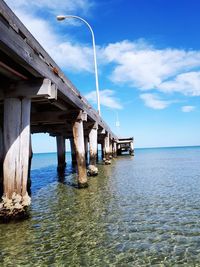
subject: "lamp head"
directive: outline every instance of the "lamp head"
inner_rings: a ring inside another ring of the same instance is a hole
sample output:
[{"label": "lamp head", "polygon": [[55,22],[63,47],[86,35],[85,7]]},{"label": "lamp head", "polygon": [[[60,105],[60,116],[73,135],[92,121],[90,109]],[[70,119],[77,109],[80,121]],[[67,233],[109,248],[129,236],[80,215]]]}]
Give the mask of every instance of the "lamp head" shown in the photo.
[{"label": "lamp head", "polygon": [[66,17],[63,15],[59,15],[58,17],[57,15],[57,20],[60,21],[65,20]]}]

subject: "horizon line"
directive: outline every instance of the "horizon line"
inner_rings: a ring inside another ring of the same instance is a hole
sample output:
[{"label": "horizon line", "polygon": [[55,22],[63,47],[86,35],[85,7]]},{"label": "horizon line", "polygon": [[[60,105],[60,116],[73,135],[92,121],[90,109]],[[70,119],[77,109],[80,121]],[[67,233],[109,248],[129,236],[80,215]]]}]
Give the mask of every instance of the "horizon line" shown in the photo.
[{"label": "horizon line", "polygon": [[[183,148],[196,147],[200,147],[200,145],[180,145],[178,146],[163,146],[147,147],[136,147],[133,149],[154,149],[169,148]],[[48,152],[33,152],[33,154],[46,154],[50,153],[54,154],[52,153],[57,153],[57,151],[50,151]],[[66,150],[66,154],[68,152],[71,152],[71,150]]]}]

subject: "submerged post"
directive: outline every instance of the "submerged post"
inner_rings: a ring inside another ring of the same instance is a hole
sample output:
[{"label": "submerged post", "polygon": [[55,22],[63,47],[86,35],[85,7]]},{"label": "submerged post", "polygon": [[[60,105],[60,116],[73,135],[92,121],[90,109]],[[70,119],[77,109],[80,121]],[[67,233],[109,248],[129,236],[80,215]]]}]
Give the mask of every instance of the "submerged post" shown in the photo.
[{"label": "submerged post", "polygon": [[109,133],[107,133],[104,140],[105,152],[105,164],[107,165],[111,164],[110,155],[110,137]]},{"label": "submerged post", "polygon": [[130,151],[129,152],[131,156],[134,156],[134,150],[133,139],[130,143]]},{"label": "submerged post", "polygon": [[88,136],[84,136],[84,140],[85,150],[85,154],[86,166],[88,162]]},{"label": "submerged post", "polygon": [[65,144],[65,139],[64,137],[60,135],[61,136],[56,136],[57,146],[57,162],[58,160],[57,170],[60,171],[64,170],[64,169],[66,166],[66,160],[65,153],[66,149]]},{"label": "submerged post", "polygon": [[116,158],[117,156],[117,144],[115,140],[113,142],[113,157]]},{"label": "submerged post", "polygon": [[101,158],[104,162],[105,160],[105,143],[103,139],[103,142],[101,144]]},{"label": "submerged post", "polygon": [[24,215],[26,211],[26,207],[30,205],[30,197],[28,196],[27,189],[28,166],[29,160],[29,151],[30,129],[30,118],[31,100],[27,98],[8,98],[4,100],[4,150],[5,154],[3,166],[4,193],[3,197],[3,201],[0,205],[0,217],[12,217]]},{"label": "submerged post", "polygon": [[86,167],[85,154],[84,138],[83,123],[84,117],[82,113],[82,111],[80,111],[80,112],[76,119],[75,120],[72,125],[73,131],[74,142],[75,148],[77,165],[78,173],[78,186],[81,188],[87,187],[88,186],[87,179]]},{"label": "submerged post", "polygon": [[95,176],[98,174],[98,168],[96,167],[97,153],[97,133],[98,127],[97,123],[94,123],[94,124],[90,130],[89,137],[89,150],[90,156],[88,170],[88,175]]},{"label": "submerged post", "polygon": [[74,167],[76,164],[76,155],[75,151],[74,138],[72,138],[74,137],[70,138],[70,142],[71,154],[72,166]]},{"label": "submerged post", "polygon": [[112,139],[109,139],[109,158],[112,159],[113,157],[113,146]]},{"label": "submerged post", "polygon": [[29,146],[29,156],[28,171],[27,186],[27,190],[28,194],[31,194],[31,167],[33,155],[32,146],[31,135],[30,133]]}]

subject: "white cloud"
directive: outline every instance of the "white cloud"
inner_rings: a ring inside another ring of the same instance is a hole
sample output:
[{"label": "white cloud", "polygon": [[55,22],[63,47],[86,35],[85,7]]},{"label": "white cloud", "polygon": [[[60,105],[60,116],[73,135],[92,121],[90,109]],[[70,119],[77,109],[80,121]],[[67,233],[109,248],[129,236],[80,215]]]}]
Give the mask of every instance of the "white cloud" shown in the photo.
[{"label": "white cloud", "polygon": [[157,94],[143,93],[145,94],[141,94],[140,97],[144,102],[144,104],[148,107],[152,108],[153,109],[161,110],[167,108],[172,102],[173,101],[168,101],[160,99]]},{"label": "white cloud", "polygon": [[42,9],[46,12],[50,12],[58,15],[60,13],[65,14],[69,12],[79,12],[84,13],[88,12],[91,7],[93,6],[93,2],[88,0],[63,0],[65,1],[57,0],[28,0],[30,1],[24,0],[6,0],[6,3],[12,8],[16,10],[20,10],[21,9],[29,11],[29,13],[34,12],[36,13]]},{"label": "white cloud", "polygon": [[[100,91],[100,101],[101,105],[103,105],[110,108],[115,109],[121,109],[123,108],[119,100],[114,96],[115,92],[114,91],[109,89],[105,89]],[[91,92],[85,95],[85,96],[89,102],[90,101],[95,104],[97,103],[96,96],[96,91],[91,91]]]},{"label": "white cloud", "polygon": [[183,94],[187,96],[200,96],[200,71],[195,71],[197,72],[192,72],[184,73],[177,75],[175,79],[161,83],[158,88],[163,92],[178,92]]},{"label": "white cloud", "polygon": [[196,106],[184,106],[181,108],[182,112],[190,112],[194,111],[195,107]]},{"label": "white cloud", "polygon": [[[195,92],[200,91],[196,83],[200,84],[200,79],[199,75],[194,73],[200,69],[200,51],[188,51],[168,48],[164,49],[156,49],[151,45],[142,40],[140,40],[135,42],[125,41],[107,45],[102,52],[107,62],[116,64],[111,75],[111,80],[116,83],[127,83],[131,86],[143,90],[159,89],[164,91],[164,87],[167,87],[166,83],[176,79],[176,76],[187,72],[192,73],[196,80],[195,82],[196,86]],[[194,95],[193,88],[187,90],[187,95]],[[172,87],[171,91],[176,91],[176,88]],[[182,88],[180,85],[179,92],[182,92]],[[190,74],[190,78],[192,78]]]}]

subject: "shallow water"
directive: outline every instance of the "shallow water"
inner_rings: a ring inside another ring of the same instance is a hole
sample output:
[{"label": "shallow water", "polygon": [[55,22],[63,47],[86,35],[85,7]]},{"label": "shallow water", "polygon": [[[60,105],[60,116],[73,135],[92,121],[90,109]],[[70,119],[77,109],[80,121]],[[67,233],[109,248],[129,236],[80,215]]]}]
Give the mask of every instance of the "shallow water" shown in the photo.
[{"label": "shallow water", "polygon": [[32,177],[32,194],[31,217],[23,222],[4,224],[0,224],[0,266],[103,266],[200,266],[200,147],[192,148],[144,149],[136,150],[135,157],[124,156],[113,160],[110,166],[99,165],[100,174],[96,177],[89,179],[89,188],[80,190],[73,186],[76,180],[69,163],[64,176],[59,177],[56,171],[56,154],[35,155],[33,164]]}]

